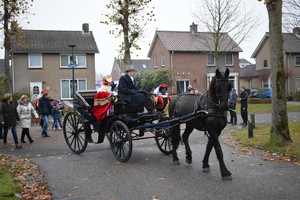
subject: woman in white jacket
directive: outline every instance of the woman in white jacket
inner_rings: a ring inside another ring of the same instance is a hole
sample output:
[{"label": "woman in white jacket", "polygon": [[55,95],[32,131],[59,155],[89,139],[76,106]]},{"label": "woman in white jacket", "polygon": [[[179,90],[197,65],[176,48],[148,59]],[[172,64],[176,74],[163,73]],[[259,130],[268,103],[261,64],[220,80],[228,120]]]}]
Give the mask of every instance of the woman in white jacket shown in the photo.
[{"label": "woman in white jacket", "polygon": [[38,119],[38,116],[36,111],[32,105],[28,100],[28,96],[26,95],[22,95],[20,100],[18,102],[17,112],[18,112],[20,119],[22,131],[21,136],[21,141],[22,143],[26,143],[24,139],[26,135],[30,143],[34,142],[33,141],[31,137],[29,131],[30,126],[31,128],[31,114],[32,112],[37,119]]}]

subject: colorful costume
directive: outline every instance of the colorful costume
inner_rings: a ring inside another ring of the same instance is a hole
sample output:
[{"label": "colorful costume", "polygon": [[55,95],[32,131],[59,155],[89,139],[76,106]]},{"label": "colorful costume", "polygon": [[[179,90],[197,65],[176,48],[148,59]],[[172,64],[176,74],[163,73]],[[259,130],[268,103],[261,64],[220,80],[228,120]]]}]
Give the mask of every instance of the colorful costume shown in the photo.
[{"label": "colorful costume", "polygon": [[[158,87],[158,91],[156,93],[157,96],[155,97],[153,101],[156,106],[156,108],[158,111],[162,111],[166,108],[167,104],[171,101],[171,97],[167,94],[169,93],[165,93],[168,87],[166,84],[162,84]],[[163,88],[164,90],[162,93]]]},{"label": "colorful costume", "polygon": [[111,107],[111,102],[110,98],[111,94],[111,88],[110,84],[111,80],[104,77],[102,86],[100,88],[94,98],[94,106],[92,110],[97,122],[101,121],[104,118],[109,114],[109,111]]}]

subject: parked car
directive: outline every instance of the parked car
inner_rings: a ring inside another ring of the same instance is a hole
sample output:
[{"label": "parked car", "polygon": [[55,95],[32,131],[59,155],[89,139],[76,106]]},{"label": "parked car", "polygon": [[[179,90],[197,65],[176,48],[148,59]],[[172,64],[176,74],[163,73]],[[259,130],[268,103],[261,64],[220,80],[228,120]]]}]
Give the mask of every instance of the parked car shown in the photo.
[{"label": "parked car", "polygon": [[263,88],[263,90],[262,94],[261,99],[271,99],[272,97],[272,88]]},{"label": "parked car", "polygon": [[251,98],[259,98],[260,95],[259,94],[257,89],[253,88],[248,88],[250,89],[245,89],[248,94]]}]

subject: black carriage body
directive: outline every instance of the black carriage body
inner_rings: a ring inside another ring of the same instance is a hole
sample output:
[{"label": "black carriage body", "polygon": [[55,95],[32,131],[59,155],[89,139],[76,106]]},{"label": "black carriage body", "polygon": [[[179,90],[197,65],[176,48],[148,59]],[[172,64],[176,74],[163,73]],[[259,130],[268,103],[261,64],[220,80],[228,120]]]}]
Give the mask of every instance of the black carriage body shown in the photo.
[{"label": "black carriage body", "polygon": [[131,107],[119,97],[113,97],[119,99],[115,103],[112,99],[114,110],[114,115],[110,115],[106,117],[100,122],[96,122],[94,117],[92,111],[94,104],[94,97],[98,91],[94,90],[87,90],[85,91],[77,91],[75,94],[73,105],[74,103],[74,111],[78,113],[82,116],[84,123],[89,124],[93,124],[94,130],[104,137],[105,133],[109,132],[110,126],[114,121],[119,120],[125,123],[129,130],[133,130],[140,126],[151,123],[156,120],[160,120],[163,116],[162,112],[156,113],[143,113],[144,109],[144,106],[136,107]]},{"label": "black carriage body", "polygon": [[[86,91],[77,91],[75,94],[73,104],[73,110],[66,115],[63,128],[64,136],[68,146],[73,152],[79,154],[85,151],[87,144],[86,134],[89,133],[98,132],[98,139],[97,143],[103,143],[105,135],[106,135],[110,143],[113,154],[118,161],[125,162],[129,160],[132,150],[132,140],[135,140],[151,138],[155,138],[160,151],[165,154],[170,154],[172,150],[170,135],[166,133],[165,129],[174,123],[174,120],[170,123],[161,121],[167,120],[163,116],[163,112],[143,112],[145,107],[129,107],[128,104],[121,99],[114,96],[112,96],[113,113],[115,114],[106,116],[101,122],[96,122],[95,118],[92,112],[94,104],[94,98],[97,92],[96,90],[88,90]],[[154,137],[142,137],[145,130],[154,133]],[[139,131],[139,134],[134,134],[135,129]],[[90,128],[92,124],[94,128]]]}]

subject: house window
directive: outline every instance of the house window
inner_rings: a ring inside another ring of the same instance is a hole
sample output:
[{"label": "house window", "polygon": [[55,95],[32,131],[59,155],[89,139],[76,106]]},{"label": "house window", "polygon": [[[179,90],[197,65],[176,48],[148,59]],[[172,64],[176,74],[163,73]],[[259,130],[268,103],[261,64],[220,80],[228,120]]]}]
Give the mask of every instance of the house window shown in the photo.
[{"label": "house window", "polygon": [[29,62],[28,64],[29,68],[42,68],[42,55],[40,54],[29,54],[28,58],[29,56],[28,62]]},{"label": "house window", "polygon": [[225,57],[225,62],[226,66],[233,66],[233,54],[226,54]]},{"label": "house window", "polygon": [[156,70],[157,67],[157,57],[154,57],[153,61],[153,65]]},{"label": "house window", "polygon": [[215,66],[215,57],[211,54],[207,54],[207,66]]},{"label": "house window", "polygon": [[161,67],[164,67],[165,65],[165,55],[161,55]]},{"label": "house window", "polygon": [[268,63],[267,60],[264,60],[263,62],[263,66],[264,68],[268,67]]},{"label": "house window", "polygon": [[40,93],[39,88],[38,86],[34,86],[33,89],[33,94],[37,94],[38,95]]},{"label": "house window", "polygon": [[190,81],[188,80],[177,80],[176,84],[177,86],[177,94],[184,93],[188,90],[187,89],[188,85],[190,85]]},{"label": "house window", "polygon": [[300,66],[300,56],[296,56],[295,59],[295,66]]},{"label": "house window", "polygon": [[[75,55],[74,58],[75,56],[75,61],[78,66],[78,68],[86,68],[86,55]],[[67,67],[71,64],[71,60],[72,56],[70,55],[61,55],[61,68],[69,68]]]},{"label": "house window", "polygon": [[71,79],[63,79],[65,80],[61,80],[61,98],[64,99],[69,99],[73,98],[72,93],[73,84],[75,88],[75,92],[79,90],[86,90],[87,88],[87,83],[86,79],[78,79],[74,80],[74,85]]}]

